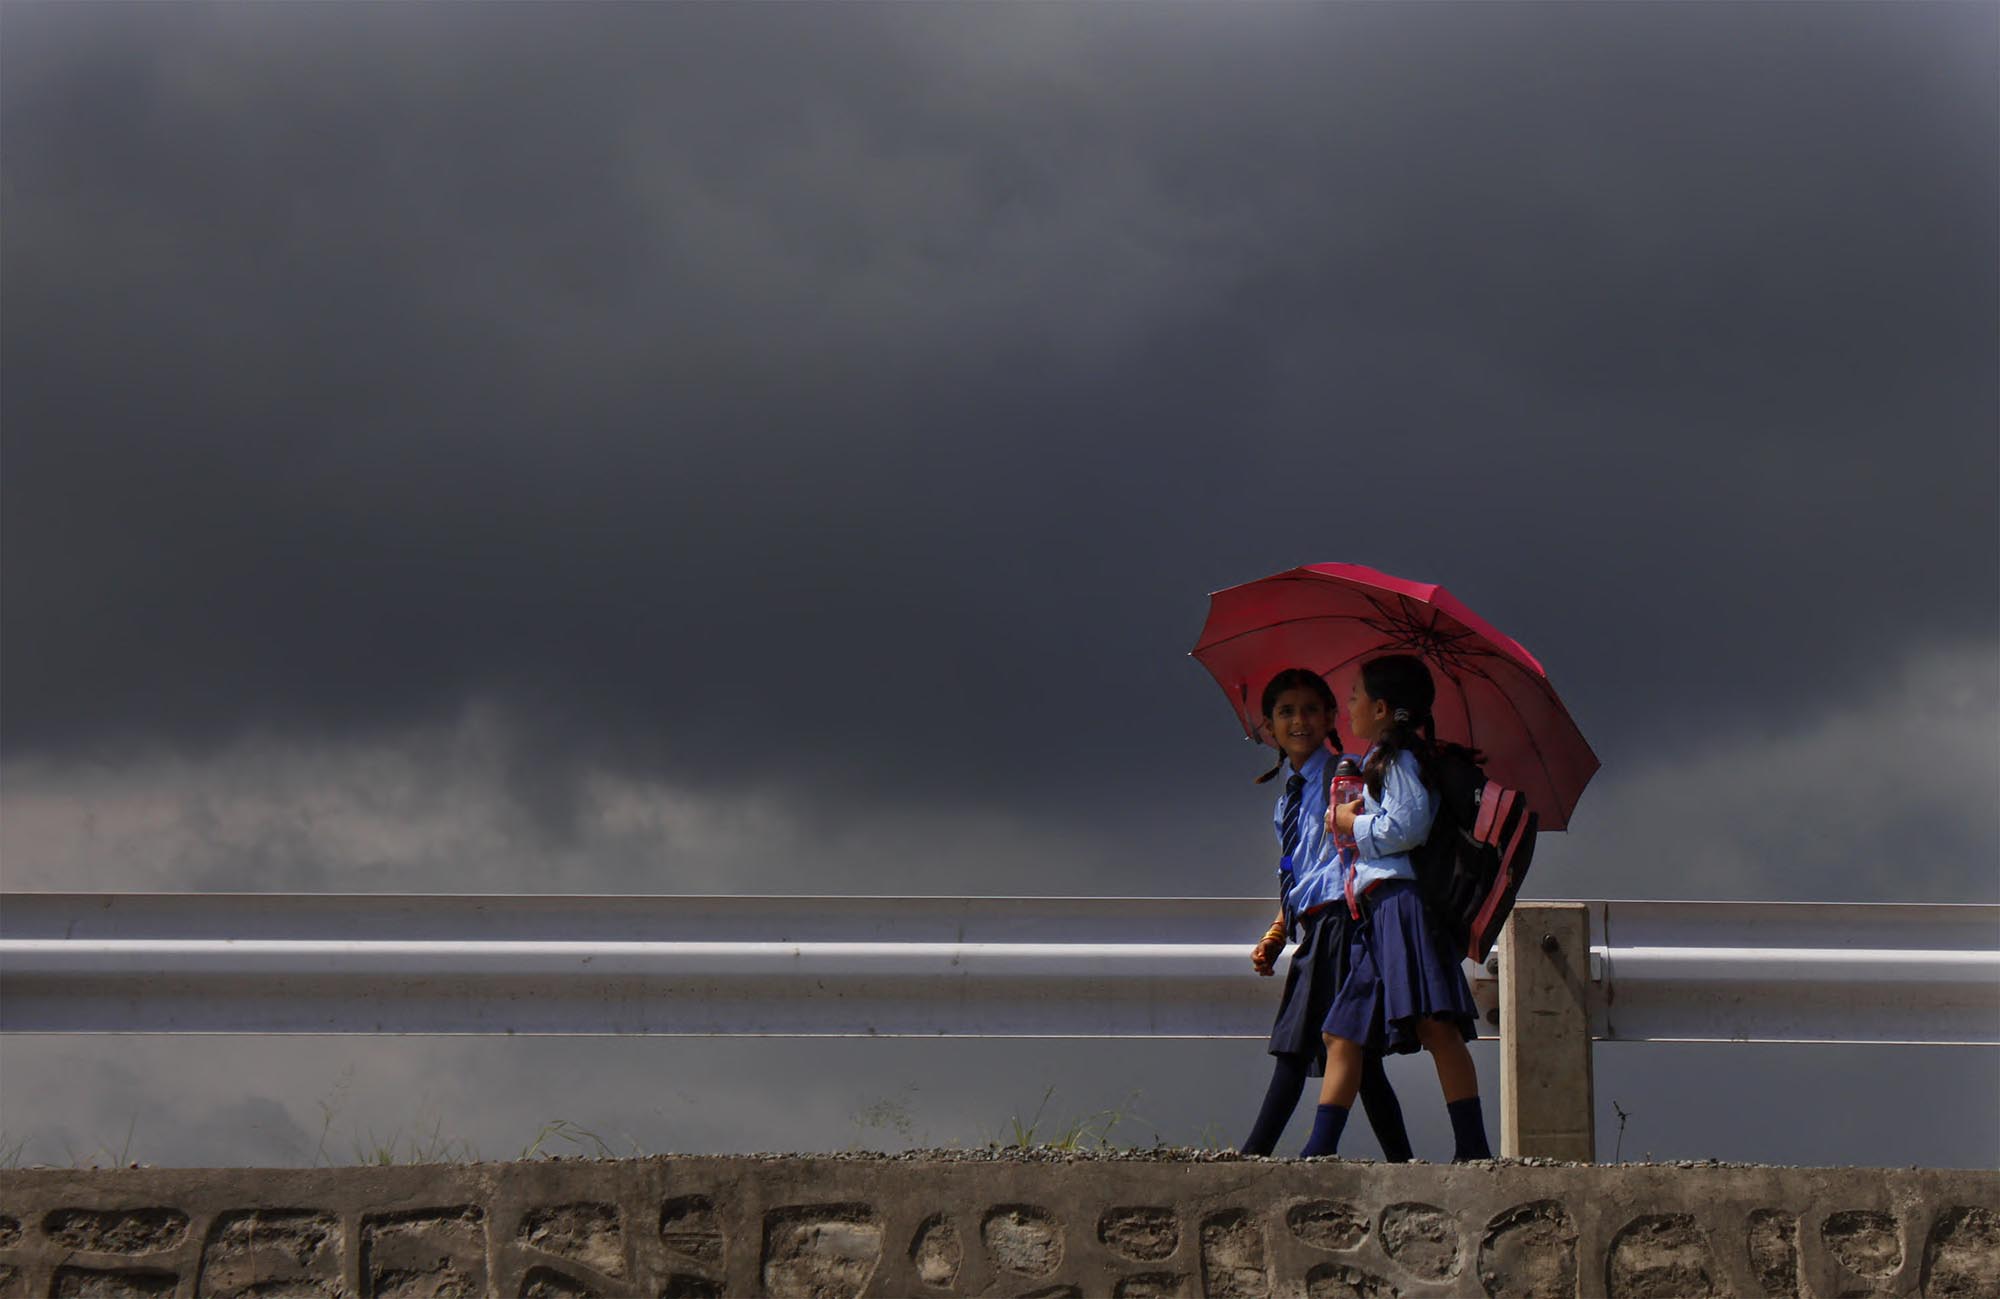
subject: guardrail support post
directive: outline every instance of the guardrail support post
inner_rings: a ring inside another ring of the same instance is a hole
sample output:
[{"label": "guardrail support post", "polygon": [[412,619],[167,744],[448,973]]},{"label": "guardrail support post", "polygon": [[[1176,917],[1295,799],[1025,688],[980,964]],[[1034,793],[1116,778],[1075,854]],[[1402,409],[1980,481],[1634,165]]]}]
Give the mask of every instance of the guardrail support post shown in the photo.
[{"label": "guardrail support post", "polygon": [[1594,1161],[1594,1105],[1590,1024],[1590,925],[1587,907],[1579,903],[1520,902],[1507,921],[1500,947],[1499,996],[1501,1043],[1501,1155],[1509,1157],[1546,1157],[1586,1163]]}]

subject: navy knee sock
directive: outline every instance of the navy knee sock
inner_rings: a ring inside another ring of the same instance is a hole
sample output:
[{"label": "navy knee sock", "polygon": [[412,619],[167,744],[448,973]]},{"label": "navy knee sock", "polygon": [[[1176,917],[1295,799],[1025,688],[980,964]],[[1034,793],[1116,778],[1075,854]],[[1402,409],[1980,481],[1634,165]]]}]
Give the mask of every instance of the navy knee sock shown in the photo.
[{"label": "navy knee sock", "polygon": [[1359,1098],[1371,1128],[1387,1162],[1398,1163],[1407,1162],[1414,1156],[1398,1099],[1386,1074],[1381,1056],[1370,1052],[1364,1056],[1359,1092]]},{"label": "navy knee sock", "polygon": [[1477,1095],[1447,1104],[1455,1141],[1454,1162],[1489,1159],[1493,1157],[1486,1136],[1480,1099]]},{"label": "navy knee sock", "polygon": [[1349,1107],[1332,1104],[1321,1104],[1317,1106],[1313,1130],[1306,1146],[1300,1153],[1300,1158],[1320,1155],[1331,1155],[1337,1152],[1338,1143],[1350,1111]]},{"label": "navy knee sock", "polygon": [[1265,1097],[1251,1132],[1240,1148],[1242,1154],[1267,1155],[1271,1153],[1296,1107],[1302,1093],[1307,1073],[1306,1061],[1303,1057],[1292,1054],[1276,1054],[1274,1058],[1273,1074]]}]

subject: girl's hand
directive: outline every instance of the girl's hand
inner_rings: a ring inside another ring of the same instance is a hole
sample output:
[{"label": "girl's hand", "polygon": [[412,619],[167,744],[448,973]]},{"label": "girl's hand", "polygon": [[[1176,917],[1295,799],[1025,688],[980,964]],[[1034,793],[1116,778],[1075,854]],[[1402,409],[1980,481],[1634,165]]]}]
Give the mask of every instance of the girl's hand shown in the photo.
[{"label": "girl's hand", "polygon": [[1348,803],[1335,806],[1329,810],[1327,819],[1331,831],[1344,837],[1352,837],[1355,820],[1364,813],[1365,805],[1363,800],[1358,799]]},{"label": "girl's hand", "polygon": [[1253,967],[1260,976],[1269,977],[1273,975],[1277,958],[1282,952],[1286,939],[1286,926],[1281,916],[1272,925],[1262,941],[1254,947],[1251,956]]}]

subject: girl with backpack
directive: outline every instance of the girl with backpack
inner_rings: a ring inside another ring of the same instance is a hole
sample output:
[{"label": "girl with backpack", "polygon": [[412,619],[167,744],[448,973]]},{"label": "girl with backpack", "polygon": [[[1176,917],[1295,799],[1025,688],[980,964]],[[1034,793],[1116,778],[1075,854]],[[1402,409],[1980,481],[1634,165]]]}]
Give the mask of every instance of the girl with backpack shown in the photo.
[{"label": "girl with backpack", "polygon": [[[1308,1077],[1323,1074],[1327,1062],[1321,1028],[1346,971],[1349,919],[1341,893],[1340,852],[1326,826],[1328,791],[1340,741],[1333,728],[1337,709],[1331,688],[1313,671],[1296,667],[1277,674],[1265,687],[1260,703],[1266,727],[1283,756],[1258,782],[1266,783],[1289,765],[1291,774],[1273,812],[1282,855],[1279,868],[1280,913],[1250,958],[1258,975],[1270,978],[1290,932],[1296,927],[1301,938],[1290,964],[1268,1048],[1275,1060],[1269,1089],[1242,1153],[1268,1156],[1292,1115]],[[1407,1162],[1412,1155],[1400,1108],[1378,1054],[1363,1052],[1357,1061],[1347,1104],[1358,1091],[1386,1160]]]},{"label": "girl with backpack", "polygon": [[1334,1154],[1370,1058],[1425,1049],[1436,1067],[1455,1138],[1454,1162],[1490,1158],[1474,1063],[1465,1043],[1476,1038],[1476,1008],[1458,960],[1435,935],[1424,910],[1409,852],[1426,841],[1436,813],[1432,709],[1436,686],[1425,663],[1412,655],[1389,655],[1363,663],[1346,702],[1349,734],[1371,745],[1363,764],[1365,797],[1327,810],[1325,829],[1354,838],[1356,859],[1343,873],[1341,890],[1349,919],[1348,973],[1323,1022],[1327,1062],[1313,1131],[1302,1156]]}]

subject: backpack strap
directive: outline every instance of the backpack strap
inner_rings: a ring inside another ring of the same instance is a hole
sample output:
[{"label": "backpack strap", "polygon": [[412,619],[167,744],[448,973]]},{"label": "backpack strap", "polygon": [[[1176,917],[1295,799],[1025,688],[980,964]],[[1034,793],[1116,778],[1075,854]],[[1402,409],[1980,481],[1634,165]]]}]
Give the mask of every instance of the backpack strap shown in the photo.
[{"label": "backpack strap", "polygon": [[1469,956],[1482,961],[1498,936],[1498,926],[1509,912],[1533,857],[1539,821],[1538,815],[1524,807],[1511,827],[1503,825],[1505,843],[1498,845],[1498,869],[1469,927]]},{"label": "backpack strap", "polygon": [[1475,823],[1471,829],[1474,839],[1483,842],[1489,842],[1493,827],[1503,795],[1509,792],[1496,782],[1487,780],[1478,800],[1478,812]]}]

